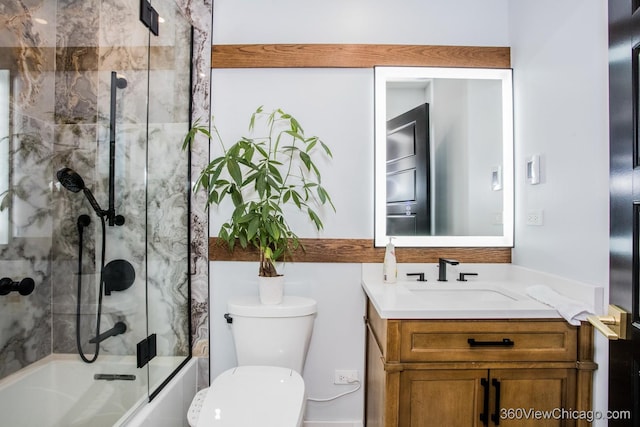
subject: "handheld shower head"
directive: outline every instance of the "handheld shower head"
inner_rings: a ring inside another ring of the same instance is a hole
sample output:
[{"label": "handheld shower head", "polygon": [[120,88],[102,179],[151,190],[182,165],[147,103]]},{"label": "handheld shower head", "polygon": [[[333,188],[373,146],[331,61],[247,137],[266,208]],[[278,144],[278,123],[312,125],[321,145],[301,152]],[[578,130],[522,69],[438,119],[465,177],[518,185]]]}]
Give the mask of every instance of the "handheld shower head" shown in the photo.
[{"label": "handheld shower head", "polygon": [[57,173],[57,178],[63,187],[72,192],[76,193],[86,188],[83,180],[80,175],[70,168],[66,167],[67,168],[60,169]]},{"label": "handheld shower head", "polygon": [[86,186],[81,176],[72,169],[66,167],[58,171],[56,175],[58,180],[64,188],[72,192],[76,193],[82,190],[94,210],[99,217],[104,217],[107,213],[107,211],[102,210],[92,193]]}]

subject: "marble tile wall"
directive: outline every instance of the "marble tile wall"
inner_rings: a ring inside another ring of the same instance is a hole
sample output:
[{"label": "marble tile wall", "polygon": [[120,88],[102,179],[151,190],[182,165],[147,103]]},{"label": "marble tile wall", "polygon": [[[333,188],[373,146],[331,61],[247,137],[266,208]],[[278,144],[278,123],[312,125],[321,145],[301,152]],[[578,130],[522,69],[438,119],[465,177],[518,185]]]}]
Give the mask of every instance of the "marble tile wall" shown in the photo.
[{"label": "marble tile wall", "polygon": [[[192,355],[198,358],[198,389],[209,384],[209,329],[208,324],[209,302],[209,268],[208,245],[209,236],[208,215],[205,210],[206,200],[204,193],[191,194],[191,252],[192,256],[191,301]],[[177,0],[181,8],[189,18],[194,28],[193,55],[192,118],[200,120],[203,125],[209,125],[211,116],[210,97],[212,12],[213,6],[212,0],[197,1],[193,0]],[[194,173],[202,169],[209,162],[209,141],[200,134],[192,148],[191,162]]]},{"label": "marble tile wall", "polygon": [[[95,330],[95,306],[102,239],[100,222],[81,193],[72,193],[60,187],[54,179],[55,171],[68,165],[80,174],[104,210],[107,204],[109,90],[110,70],[115,69],[126,76],[128,87],[118,92],[119,121],[117,139],[123,141],[116,154],[116,211],[126,217],[125,226],[107,228],[107,259],[125,258],[136,268],[136,280],[129,290],[104,298],[102,331],[122,319],[129,325],[129,339],[114,337],[104,342],[100,352],[130,355],[138,339],[146,336],[144,324],[145,280],[148,276],[149,316],[158,331],[160,354],[187,354],[190,343],[203,371],[208,373],[208,224],[203,197],[185,192],[184,180],[179,177],[187,168],[187,156],[178,149],[187,124],[177,114],[188,110],[188,89],[189,76],[172,73],[172,66],[189,62],[188,33],[173,27],[161,28],[161,37],[152,39],[150,79],[160,82],[152,96],[162,101],[149,104],[150,124],[146,127],[146,86],[148,59],[146,53],[147,33],[130,30],[139,27],[137,3],[121,0],[87,1],[8,0],[0,8],[0,69],[12,70],[12,134],[8,139],[0,135],[0,143],[11,144],[11,194],[1,196],[10,198],[12,243],[0,247],[0,276],[19,278],[29,276],[36,280],[36,290],[29,297],[0,297],[0,379],[51,353],[75,353],[75,317],[78,275],[78,235],[76,223],[79,213],[91,215],[92,225],[85,230],[83,245],[82,336],[89,337]],[[209,93],[212,2],[153,1],[162,14],[182,11],[194,27],[193,54],[192,118],[209,119]],[[192,168],[197,172],[208,160],[208,141],[199,139],[193,147]],[[185,239],[188,196],[191,200],[191,243]],[[189,294],[186,274],[172,267],[191,263],[191,290]],[[184,326],[190,315],[193,324],[190,338]],[[186,244],[191,246],[192,260],[186,259]],[[185,309],[190,296],[191,312]]]},{"label": "marble tile wall", "polygon": [[[9,115],[12,123],[11,134],[0,135],[0,143],[9,153],[9,157],[23,167],[11,170],[8,193],[0,194],[0,203],[5,211],[9,211],[9,223],[2,224],[8,231],[12,243],[0,246],[0,277],[8,277],[18,281],[25,277],[32,277],[37,285],[34,292],[26,298],[14,293],[0,297],[0,378],[51,353],[51,270],[52,228],[49,185],[51,170],[49,163],[53,150],[54,123],[51,102],[54,97],[55,32],[40,27],[24,9],[22,2],[4,2],[0,14],[0,68],[10,72],[9,90],[11,95]],[[1,173],[9,175],[9,164],[2,164],[0,168]],[[43,13],[51,13],[52,9],[43,3],[39,9]]]}]

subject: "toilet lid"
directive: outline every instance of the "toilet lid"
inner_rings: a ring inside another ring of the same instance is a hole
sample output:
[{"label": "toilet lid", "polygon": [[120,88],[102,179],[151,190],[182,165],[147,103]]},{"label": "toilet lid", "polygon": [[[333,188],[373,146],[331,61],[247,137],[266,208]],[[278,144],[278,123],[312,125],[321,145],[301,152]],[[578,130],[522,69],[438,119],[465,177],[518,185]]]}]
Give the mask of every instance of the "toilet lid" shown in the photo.
[{"label": "toilet lid", "polygon": [[310,315],[317,313],[317,305],[316,301],[310,298],[295,296],[284,296],[283,301],[279,304],[263,304],[260,300],[258,296],[251,295],[247,296],[239,296],[230,298],[227,305],[230,314],[233,315],[251,317],[294,317]]},{"label": "toilet lid", "polygon": [[227,370],[218,376],[212,383],[202,406],[198,420],[197,427],[245,427],[249,426],[272,427],[296,427],[301,419],[304,408],[305,394],[304,382],[298,373],[288,368],[265,366],[242,366]]}]

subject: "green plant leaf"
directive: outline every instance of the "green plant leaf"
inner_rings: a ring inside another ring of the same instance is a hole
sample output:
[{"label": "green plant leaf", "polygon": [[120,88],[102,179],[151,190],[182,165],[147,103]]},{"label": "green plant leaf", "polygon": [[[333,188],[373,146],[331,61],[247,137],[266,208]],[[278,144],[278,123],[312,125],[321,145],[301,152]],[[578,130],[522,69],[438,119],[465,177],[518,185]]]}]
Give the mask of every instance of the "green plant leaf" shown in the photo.
[{"label": "green plant leaf", "polygon": [[321,230],[323,227],[322,221],[321,220],[317,214],[311,209],[310,208],[306,211],[308,211],[309,216],[315,225],[318,230]]},{"label": "green plant leaf", "polygon": [[312,169],[311,168],[312,162],[310,156],[305,152],[300,152],[299,154],[300,158],[308,170]]},{"label": "green plant leaf", "polygon": [[211,193],[209,193],[208,203],[209,205],[214,204],[218,204],[219,202],[219,194],[216,190],[212,190]]},{"label": "green plant leaf", "polygon": [[239,233],[238,236],[238,240],[241,246],[241,247],[246,248],[248,245],[248,240],[244,234],[245,233]]},{"label": "green plant leaf", "polygon": [[307,143],[306,150],[304,150],[308,153],[315,147],[318,141],[318,138],[316,137],[312,137],[305,140],[305,143]]},{"label": "green plant leaf", "polygon": [[241,193],[237,188],[235,185],[231,185],[228,191],[231,195],[232,200],[234,204],[234,206],[239,206],[243,204],[243,198]]},{"label": "green plant leaf", "polygon": [[332,158],[332,153],[328,146],[323,142],[321,141],[319,141],[325,152],[328,156]]},{"label": "green plant leaf", "polygon": [[256,235],[260,225],[260,218],[258,217],[254,217],[250,222],[247,229],[247,239],[252,240],[255,236]]},{"label": "green plant leaf", "polygon": [[284,132],[296,139],[304,141],[305,140],[304,136],[299,133],[295,130],[288,130]]},{"label": "green plant leaf", "polygon": [[242,173],[240,168],[238,164],[235,160],[231,158],[227,160],[227,169],[233,180],[236,184],[236,185],[241,186],[242,184]]},{"label": "green plant leaf", "polygon": [[301,208],[301,204],[300,195],[295,191],[291,191],[291,197],[293,200],[295,204],[299,209]]}]

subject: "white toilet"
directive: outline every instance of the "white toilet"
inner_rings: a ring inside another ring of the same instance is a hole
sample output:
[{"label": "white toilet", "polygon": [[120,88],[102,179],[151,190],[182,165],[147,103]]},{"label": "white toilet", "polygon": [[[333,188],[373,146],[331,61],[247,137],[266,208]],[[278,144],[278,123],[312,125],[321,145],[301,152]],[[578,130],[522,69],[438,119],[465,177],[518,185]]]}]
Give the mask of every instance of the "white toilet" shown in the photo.
[{"label": "white toilet", "polygon": [[306,397],[304,384],[301,375],[308,349],[317,310],[316,302],[310,298],[286,296],[281,304],[263,306],[256,295],[231,298],[228,302],[228,320],[231,324],[236,351],[238,366],[224,372],[214,379],[210,387],[197,394],[189,411],[189,422],[192,427],[246,427],[250,426],[273,427],[302,427]]}]

